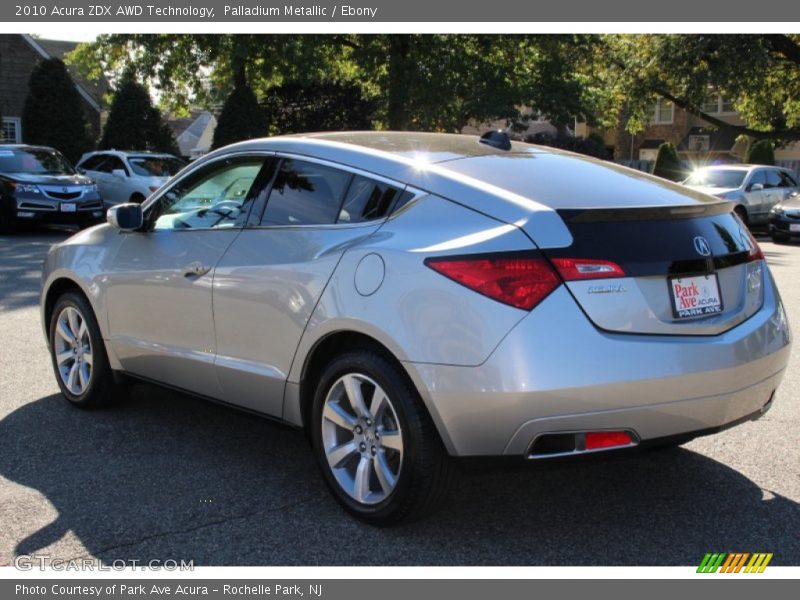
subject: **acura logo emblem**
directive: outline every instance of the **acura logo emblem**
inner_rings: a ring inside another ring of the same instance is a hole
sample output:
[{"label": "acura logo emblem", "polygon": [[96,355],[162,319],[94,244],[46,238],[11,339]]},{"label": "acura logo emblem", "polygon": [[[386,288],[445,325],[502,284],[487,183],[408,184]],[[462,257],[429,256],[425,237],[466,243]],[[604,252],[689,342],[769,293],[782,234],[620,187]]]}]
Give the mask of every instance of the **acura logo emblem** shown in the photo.
[{"label": "acura logo emblem", "polygon": [[712,254],[710,245],[706,238],[700,236],[696,236],[693,241],[695,250],[702,256],[710,256]]}]

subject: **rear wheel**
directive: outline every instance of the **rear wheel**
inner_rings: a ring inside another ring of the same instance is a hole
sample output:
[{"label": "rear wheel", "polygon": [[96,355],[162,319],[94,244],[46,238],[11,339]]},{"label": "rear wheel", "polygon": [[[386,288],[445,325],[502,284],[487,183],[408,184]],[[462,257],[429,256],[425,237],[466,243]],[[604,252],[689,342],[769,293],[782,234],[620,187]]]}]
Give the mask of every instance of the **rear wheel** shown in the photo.
[{"label": "rear wheel", "polygon": [[86,408],[107,405],[117,400],[127,392],[127,386],[123,383],[117,383],[110,368],[103,340],[95,317],[91,307],[85,297],[76,292],[67,292],[58,299],[51,316],[49,332],[51,358],[57,381],[62,393],[73,405]]},{"label": "rear wheel", "polygon": [[141,204],[146,200],[145,196],[137,192],[137,193],[132,194],[130,198],[129,197],[129,202]]},{"label": "rear wheel", "polygon": [[385,525],[421,517],[435,510],[444,500],[453,479],[453,465],[418,394],[399,367],[379,354],[364,350],[350,352],[332,361],[324,371],[315,394],[311,426],[312,446],[327,485],[344,508],[357,517],[372,524]]}]

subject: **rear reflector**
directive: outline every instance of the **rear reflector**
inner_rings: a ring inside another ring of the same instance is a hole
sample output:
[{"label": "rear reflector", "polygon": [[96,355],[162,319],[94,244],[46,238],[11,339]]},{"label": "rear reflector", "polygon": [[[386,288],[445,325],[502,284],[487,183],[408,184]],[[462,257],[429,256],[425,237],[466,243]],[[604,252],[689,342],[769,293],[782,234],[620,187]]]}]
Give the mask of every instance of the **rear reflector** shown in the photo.
[{"label": "rear reflector", "polygon": [[566,281],[571,281],[612,278],[625,277],[625,272],[619,265],[611,261],[596,259],[558,258],[553,258],[552,262],[560,275]]},{"label": "rear reflector", "polygon": [[531,310],[561,284],[560,279],[548,262],[537,254],[514,254],[475,255],[471,256],[429,258],[424,261],[428,267],[466,287],[499,302],[524,310]]},{"label": "rear reflector", "polygon": [[624,431],[601,431],[597,432],[585,432],[585,450],[606,449],[616,447],[630,446],[634,443],[629,433]]}]

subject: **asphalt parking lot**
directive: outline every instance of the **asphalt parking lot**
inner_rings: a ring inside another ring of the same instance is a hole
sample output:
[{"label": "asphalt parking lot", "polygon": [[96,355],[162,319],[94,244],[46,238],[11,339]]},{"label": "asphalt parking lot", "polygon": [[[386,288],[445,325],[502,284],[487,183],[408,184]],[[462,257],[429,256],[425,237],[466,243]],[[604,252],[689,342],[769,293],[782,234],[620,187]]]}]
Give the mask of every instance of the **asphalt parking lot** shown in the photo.
[{"label": "asphalt parking lot", "polygon": [[[39,267],[49,245],[69,234],[43,229],[0,239],[0,566],[12,563],[16,555],[33,554],[65,559],[95,557],[104,560],[190,559],[201,565],[693,565],[708,551],[774,552],[774,565],[800,565],[800,401],[800,344],[796,344],[785,379],[772,410],[760,420],[674,449],[643,453],[620,459],[510,472],[478,470],[465,473],[445,510],[424,521],[391,529],[372,528],[346,517],[324,487],[304,438],[292,430],[246,414],[145,384],[137,385],[131,399],[112,409],[86,412],[70,408],[58,393],[38,319]],[[800,247],[762,243],[796,332],[800,329]]]}]

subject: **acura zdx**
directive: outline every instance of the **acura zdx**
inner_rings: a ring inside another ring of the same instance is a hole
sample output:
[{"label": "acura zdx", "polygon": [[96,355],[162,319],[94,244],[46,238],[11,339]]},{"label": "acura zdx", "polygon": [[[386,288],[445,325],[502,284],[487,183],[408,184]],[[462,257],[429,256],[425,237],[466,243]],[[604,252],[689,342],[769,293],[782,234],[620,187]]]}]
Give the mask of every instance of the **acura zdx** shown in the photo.
[{"label": "acura zdx", "polygon": [[52,247],[44,266],[41,312],[57,381],[65,398],[78,407],[98,406],[122,397],[131,379],[155,382],[272,417],[306,430],[326,484],[346,510],[371,523],[386,524],[428,513],[443,501],[458,457],[512,457],[529,462],[680,442],[759,417],[770,407],[789,358],[790,333],[778,291],[759,247],[729,202],[621,166],[558,150],[513,142],[500,131],[480,137],[402,132],[340,132],[253,140],[220,149],[191,164],[142,204],[122,204],[109,209],[106,222]]}]

